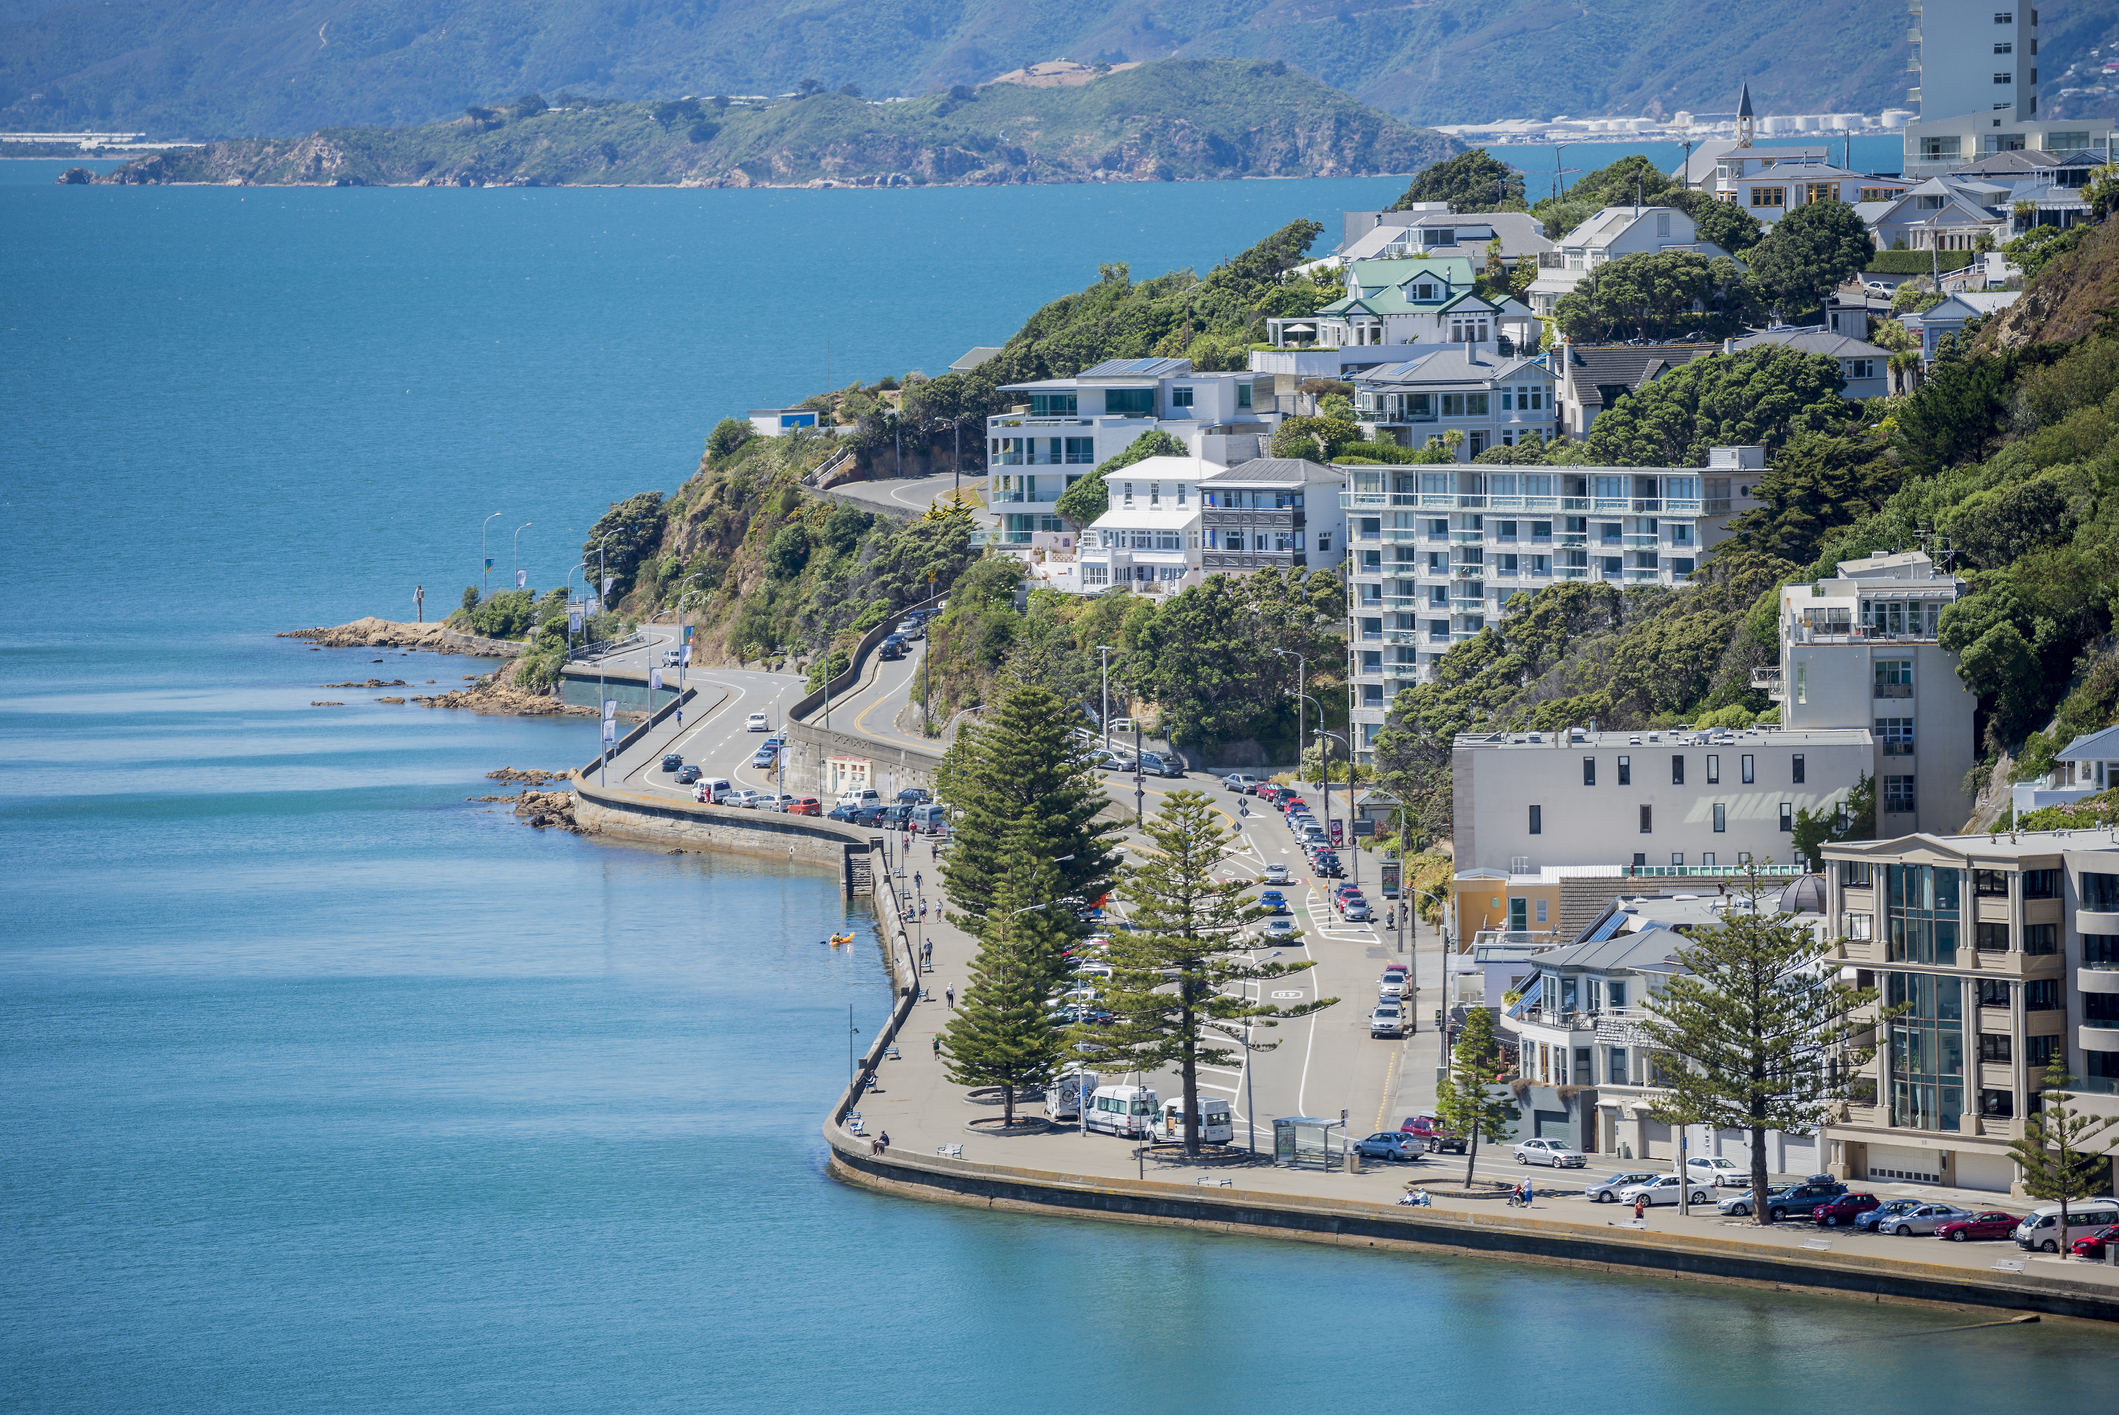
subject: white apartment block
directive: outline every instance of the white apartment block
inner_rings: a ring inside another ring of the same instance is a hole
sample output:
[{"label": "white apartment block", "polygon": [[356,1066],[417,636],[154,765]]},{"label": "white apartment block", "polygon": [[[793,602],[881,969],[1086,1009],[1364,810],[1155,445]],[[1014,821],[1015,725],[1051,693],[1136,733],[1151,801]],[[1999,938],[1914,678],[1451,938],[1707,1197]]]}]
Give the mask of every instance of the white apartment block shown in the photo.
[{"label": "white apartment block", "polygon": [[1074,376],[1005,386],[1000,391],[1024,398],[1009,413],[988,418],[987,507],[999,517],[996,539],[1008,548],[1054,547],[1065,530],[1054,506],[1067,486],[1126,448],[1148,430],[1159,429],[1178,438],[1193,456],[1222,466],[1255,458],[1274,420],[1271,381],[1247,372],[1202,374],[1185,359],[1108,360]]},{"label": "white apartment block", "polygon": [[1458,736],[1453,745],[1453,827],[1457,866],[1526,875],[1549,865],[1594,865],[1708,871],[1795,863],[1792,835],[1797,813],[1831,810],[1874,759],[1869,732],[1860,729],[1616,732],[1579,728],[1555,732],[1506,732]]},{"label": "white apartment block", "polygon": [[1755,675],[1753,684],[1780,704],[1783,724],[1790,730],[1866,728],[1875,736],[1874,759],[1861,765],[1877,782],[1877,835],[1890,837],[1920,832],[1947,834],[1962,828],[1974,808],[1964,780],[1975,764],[1974,694],[1956,673],[1957,655],[1941,647],[1937,638],[1940,613],[1966,592],[1965,581],[1937,570],[1927,555],[1913,552],[1839,563],[1835,578],[1786,586],[1781,590],[1779,663]]},{"label": "white apartment block", "polygon": [[1682,584],[1728,532],[1731,479],[1763,471],[1762,448],[1712,448],[1707,469],[1472,466],[1347,466],[1348,484],[1341,498],[1349,519],[1349,668],[1356,750],[1366,756],[1396,693],[1426,679],[1433,660],[1505,615],[1510,597],[1568,580],[1597,580],[1617,586]]},{"label": "white apartment block", "polygon": [[1918,55],[1907,65],[1919,82],[1907,95],[1920,106],[1920,116],[1905,129],[1904,172],[1911,178],[1938,175],[1964,162],[1995,152],[2034,149],[2057,153],[2107,147],[2114,124],[2108,119],[2041,120],[2038,116],[2038,11],[2015,0],[1919,0],[1910,7],[1917,20]]},{"label": "white apartment block", "polygon": [[[1829,912],[1843,949],[1842,976],[1880,991],[1883,1004],[1908,1009],[1888,1025],[1843,1117],[1823,1130],[1829,1168],[1844,1178],[1908,1180],[2021,1195],[2021,1178],[2006,1146],[2021,1135],[2049,1061],[2058,1058],[2072,1076],[2079,1109],[2119,1114],[2119,848],[2108,831],[2062,831],[2009,836],[1916,834],[1826,847]],[[2119,1132],[2106,1132],[2098,1146],[2119,1149]]]}]

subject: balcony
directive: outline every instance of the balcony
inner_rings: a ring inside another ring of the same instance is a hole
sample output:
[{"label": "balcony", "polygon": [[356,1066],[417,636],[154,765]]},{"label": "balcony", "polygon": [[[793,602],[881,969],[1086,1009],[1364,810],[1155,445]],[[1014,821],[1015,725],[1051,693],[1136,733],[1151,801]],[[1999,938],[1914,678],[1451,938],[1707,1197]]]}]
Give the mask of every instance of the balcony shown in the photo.
[{"label": "balcony", "polygon": [[1624,583],[1631,585],[1661,584],[1661,571],[1654,569],[1629,568],[1624,571]]},{"label": "balcony", "polygon": [[1554,578],[1567,580],[1588,579],[1590,573],[1587,566],[1567,566],[1563,565],[1554,567],[1552,571]]},{"label": "balcony", "polygon": [[1878,683],[1874,685],[1873,696],[1877,699],[1909,699],[1913,697],[1913,685],[1907,684]]},{"label": "balcony", "polygon": [[1485,532],[1481,530],[1469,530],[1455,529],[1450,532],[1450,543],[1460,545],[1482,545],[1485,540]]},{"label": "balcony", "polygon": [[1776,666],[1771,668],[1753,668],[1749,687],[1754,691],[1777,692],[1782,688],[1782,670]]},{"label": "balcony", "polygon": [[1630,550],[1657,550],[1660,545],[1660,537],[1655,534],[1628,534],[1622,537],[1624,548]]},{"label": "balcony", "polygon": [[1562,548],[1586,549],[1588,544],[1586,533],[1568,532],[1561,532],[1556,535],[1554,539],[1556,545]]},{"label": "balcony", "polygon": [[1791,631],[1791,641],[1802,644],[1845,645],[1872,643],[1936,643],[1938,636],[1922,632],[1889,633],[1860,626],[1851,626],[1843,631],[1830,631],[1803,624],[1796,624]]},{"label": "balcony", "polygon": [[1459,564],[1452,567],[1451,575],[1453,579],[1477,581],[1485,578],[1487,567],[1482,564]]},{"label": "balcony", "polygon": [[1486,602],[1484,598],[1453,597],[1449,603],[1452,614],[1483,614],[1486,609]]}]

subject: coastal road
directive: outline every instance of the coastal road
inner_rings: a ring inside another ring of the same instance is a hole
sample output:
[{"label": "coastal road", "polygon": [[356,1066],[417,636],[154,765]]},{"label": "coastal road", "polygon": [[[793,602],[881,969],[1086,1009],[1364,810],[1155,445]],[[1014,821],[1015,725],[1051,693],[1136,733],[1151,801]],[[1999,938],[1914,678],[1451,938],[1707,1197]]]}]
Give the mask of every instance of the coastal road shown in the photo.
[{"label": "coastal road", "polygon": [[[730,780],[737,786],[770,793],[782,790],[776,770],[751,766],[752,756],[768,734],[748,732],[744,724],[750,713],[764,711],[776,729],[784,725],[786,709],[806,693],[805,683],[796,675],[712,668],[686,671],[685,685],[699,692],[681,725],[673,715],[608,764],[604,775],[609,784],[675,799],[692,800],[693,789],[676,785],[673,774],[659,770],[663,755],[677,751],[687,763],[700,765],[706,775]],[[801,794],[802,788],[791,784],[784,789]]]},{"label": "coastal road", "polygon": [[[956,475],[946,473],[923,478],[902,480],[890,479],[843,483],[831,489],[837,494],[886,513],[925,512],[938,500],[946,498],[961,482]],[[975,516],[989,520],[971,493],[983,477],[966,474],[961,480]]]}]

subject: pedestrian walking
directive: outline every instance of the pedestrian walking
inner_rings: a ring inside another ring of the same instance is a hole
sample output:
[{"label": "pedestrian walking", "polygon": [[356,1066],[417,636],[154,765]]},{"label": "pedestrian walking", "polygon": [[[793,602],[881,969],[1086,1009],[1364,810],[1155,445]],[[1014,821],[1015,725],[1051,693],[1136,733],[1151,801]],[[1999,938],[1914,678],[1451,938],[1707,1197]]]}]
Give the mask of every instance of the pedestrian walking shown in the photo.
[{"label": "pedestrian walking", "polygon": [[946,1006],[953,1009],[954,993],[953,984],[945,988],[945,1002]]},{"label": "pedestrian walking", "polygon": [[1645,1223],[1645,1195],[1637,1195],[1634,1205],[1634,1218],[1637,1223]]},{"label": "pedestrian walking", "polygon": [[916,892],[922,891],[923,885],[922,876],[920,872],[916,871],[914,877],[914,883]]},{"label": "pedestrian walking", "polygon": [[930,841],[931,861],[938,861],[938,841]]},{"label": "pedestrian walking", "polygon": [[937,1033],[933,1038],[933,1054],[938,1060],[940,1055],[940,1039]]},{"label": "pedestrian walking", "polygon": [[928,911],[928,905],[926,901],[922,900],[919,906],[919,916],[923,926],[927,919]]}]

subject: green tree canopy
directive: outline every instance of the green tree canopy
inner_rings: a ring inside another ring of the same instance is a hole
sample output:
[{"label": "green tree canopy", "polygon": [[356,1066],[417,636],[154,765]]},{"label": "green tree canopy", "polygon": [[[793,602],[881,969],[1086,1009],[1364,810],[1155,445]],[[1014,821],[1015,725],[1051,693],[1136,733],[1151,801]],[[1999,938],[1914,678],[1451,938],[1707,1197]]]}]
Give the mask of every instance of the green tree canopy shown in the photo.
[{"label": "green tree canopy", "polygon": [[979,946],[972,962],[966,991],[943,1031],[941,1050],[949,1079],[958,1085],[998,1087],[1002,1091],[1004,1123],[1013,1125],[1015,1093],[1019,1088],[1041,1088],[1052,1078],[1066,1054],[1065,1028],[1052,1014],[1050,997],[1064,976],[1062,949],[1076,935],[1071,905],[1061,899],[1061,874],[1050,853],[1052,846],[1034,819],[1025,819],[1008,832],[999,855],[998,887],[992,910],[976,920]]},{"label": "green tree canopy", "polygon": [[1903,468],[1885,456],[1885,447],[1870,437],[1804,431],[1791,436],[1752,492],[1760,504],[1731,523],[1732,536],[1722,549],[1758,551],[1805,565],[1817,558],[1824,535],[1879,510],[1904,481]]},{"label": "green tree canopy", "polygon": [[1748,211],[1733,202],[1722,201],[1709,192],[1679,188],[1666,191],[1661,200],[1684,211],[1693,218],[1698,235],[1704,241],[1711,242],[1733,256],[1741,256],[1761,239],[1764,229],[1762,223]]},{"label": "green tree canopy", "polygon": [[1508,1139],[1511,1123],[1519,1118],[1519,1110],[1507,1091],[1497,1085],[1503,1070],[1491,1009],[1476,1005],[1468,1010],[1463,1032],[1457,1038],[1450,1054],[1448,1068],[1437,1084],[1437,1114],[1444,1124],[1467,1140],[1466,1186],[1471,1185],[1480,1142],[1501,1143]]},{"label": "green tree canopy", "polygon": [[1677,955],[1684,968],[1648,997],[1640,1028],[1650,1039],[1661,1087],[1651,1111],[1661,1121],[1747,1131],[1750,1140],[1752,1207],[1757,1224],[1770,1223],[1766,1137],[1772,1129],[1794,1137],[1815,1133],[1875,1048],[1855,1045],[1854,1034],[1876,1027],[1875,1019],[1855,1020],[1855,1013],[1876,1003],[1876,990],[1844,987],[1835,966],[1825,966],[1832,946],[1766,903],[1767,884],[1754,874],[1743,890],[1753,907],[1729,910],[1717,927],[1695,930]]},{"label": "green tree canopy", "polygon": [[2091,1143],[2119,1120],[2078,1110],[2073,1103],[2077,1098],[2066,1089],[2074,1079],[2065,1072],[2064,1053],[2057,1053],[2041,1079],[2041,1106],[2023,1119],[2023,1138],[2011,1142],[2009,1147],[2022,1172],[2025,1190],[2033,1197],[2059,1203],[2062,1211],[2059,1241],[2047,1245],[2064,1258],[2068,1248],[2066,1235],[2068,1207],[2075,1201],[2098,1195],[2106,1180],[2112,1145]]},{"label": "green tree canopy", "polygon": [[1558,301],[1554,313],[1562,332],[1579,343],[1603,343],[1627,336],[1663,340],[1699,329],[1718,336],[1733,330],[1749,306],[1742,273],[1726,257],[1710,260],[1694,251],[1676,251],[1629,254],[1602,266],[1589,279]]},{"label": "green tree canopy", "polygon": [[[661,543],[667,518],[661,491],[642,492],[615,504],[594,524],[583,544],[583,560],[615,580],[612,603],[630,593],[639,568]],[[586,573],[592,576],[599,572],[593,568]]]},{"label": "green tree canopy", "polygon": [[1622,399],[1596,417],[1585,444],[1591,464],[1621,466],[1705,466],[1711,446],[1764,444],[1771,460],[1790,436],[1802,431],[1838,431],[1860,412],[1839,397],[1845,383],[1837,361],[1829,356],[1805,354],[1782,345],[1761,344],[1729,356],[1712,355],[1692,360]]},{"label": "green tree canopy", "polygon": [[739,448],[757,434],[749,421],[730,417],[721,419],[710,433],[706,446],[707,456],[715,458],[725,457]]},{"label": "green tree canopy", "polygon": [[1745,256],[1755,279],[1774,297],[1783,316],[1796,323],[1812,311],[1822,311],[1823,303],[1840,284],[1861,274],[1875,254],[1875,245],[1866,223],[1850,204],[1823,200],[1795,208],[1780,220]]},{"label": "green tree canopy", "polygon": [[1419,203],[1446,202],[1454,213],[1476,213],[1524,210],[1524,175],[1493,157],[1483,148],[1475,148],[1431,165],[1416,175],[1409,187],[1387,210],[1395,212],[1409,211]]}]

